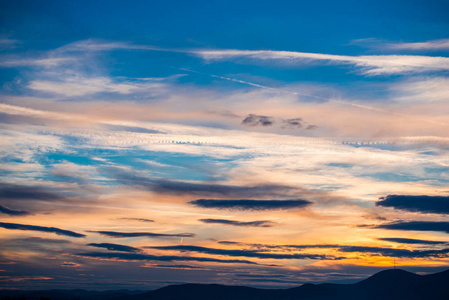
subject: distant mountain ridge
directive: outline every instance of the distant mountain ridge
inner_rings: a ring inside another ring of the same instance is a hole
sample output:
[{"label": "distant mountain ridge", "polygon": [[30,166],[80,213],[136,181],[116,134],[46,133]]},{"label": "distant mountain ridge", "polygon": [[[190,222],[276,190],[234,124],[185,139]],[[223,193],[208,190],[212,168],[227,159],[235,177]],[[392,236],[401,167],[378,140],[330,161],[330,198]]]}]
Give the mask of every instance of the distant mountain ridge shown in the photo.
[{"label": "distant mountain ridge", "polygon": [[123,290],[119,291],[91,292],[80,290],[63,290],[19,292],[15,291],[13,296],[6,291],[0,291],[0,299],[24,299],[33,300],[37,299],[64,300],[71,300],[75,299],[86,300],[100,299],[105,300],[208,300],[299,300],[303,299],[312,300],[394,300],[402,299],[407,300],[449,300],[449,270],[428,275],[419,275],[399,269],[391,269],[377,273],[366,279],[354,284],[333,284],[329,283],[317,284],[305,284],[298,287],[286,289],[261,289],[242,286],[228,286],[216,284],[190,284],[172,285],[148,292],[140,292]]}]

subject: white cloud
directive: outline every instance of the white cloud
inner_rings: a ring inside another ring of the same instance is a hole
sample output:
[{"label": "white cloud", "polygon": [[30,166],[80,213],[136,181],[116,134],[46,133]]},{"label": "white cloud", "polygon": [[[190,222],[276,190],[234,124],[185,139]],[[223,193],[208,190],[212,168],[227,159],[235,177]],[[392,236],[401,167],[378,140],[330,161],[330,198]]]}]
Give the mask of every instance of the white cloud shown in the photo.
[{"label": "white cloud", "polygon": [[424,42],[404,43],[390,43],[386,45],[387,48],[397,50],[449,50],[449,39],[441,39],[437,40],[433,40]]},{"label": "white cloud", "polygon": [[72,62],[76,59],[72,57],[61,57],[39,58],[7,58],[3,57],[5,58],[0,58],[0,67],[47,67],[45,68],[59,66],[68,63]]},{"label": "white cloud", "polygon": [[397,84],[392,87],[393,92],[398,95],[395,99],[397,101],[411,103],[434,103],[439,102],[444,103],[448,103],[449,99],[449,78],[443,77],[432,77],[430,78],[424,78],[416,79]]},{"label": "white cloud", "polygon": [[34,90],[53,93],[70,97],[75,96],[79,96],[103,92],[124,94],[128,94],[145,90],[146,89],[162,88],[164,84],[158,83],[149,83],[127,82],[115,82],[106,77],[82,78],[76,77],[74,78],[67,78],[63,81],[37,80],[31,81],[28,87]]},{"label": "white cloud", "polygon": [[228,60],[234,58],[243,58],[261,60],[275,60],[280,62],[293,64],[298,63],[306,63],[309,61],[324,61],[339,64],[345,64],[354,65],[362,69],[362,73],[368,75],[398,74],[405,73],[417,73],[430,71],[449,70],[449,58],[445,57],[418,56],[404,55],[382,55],[360,56],[335,55],[329,54],[312,53],[285,51],[257,50],[259,51],[248,50],[197,50],[191,52],[207,60]]}]

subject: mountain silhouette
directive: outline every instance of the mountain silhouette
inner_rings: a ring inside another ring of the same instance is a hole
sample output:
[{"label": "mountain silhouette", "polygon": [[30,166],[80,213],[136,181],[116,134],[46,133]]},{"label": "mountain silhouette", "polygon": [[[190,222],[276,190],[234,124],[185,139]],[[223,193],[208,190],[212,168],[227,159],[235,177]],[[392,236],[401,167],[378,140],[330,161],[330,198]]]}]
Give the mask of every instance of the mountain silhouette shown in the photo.
[{"label": "mountain silhouette", "polygon": [[238,300],[350,300],[398,300],[402,299],[409,300],[449,300],[449,270],[443,272],[427,275],[419,275],[399,269],[390,269],[378,273],[366,279],[354,284],[333,284],[329,283],[317,284],[305,284],[297,287],[286,289],[263,289],[240,286],[230,286],[215,284],[184,284],[167,286],[150,292],[129,291],[125,290],[100,292],[94,292],[79,290],[22,291],[0,291],[0,299],[24,299],[33,300],[37,299],[64,300],[71,300],[75,299],[86,300],[100,299],[105,300]]}]

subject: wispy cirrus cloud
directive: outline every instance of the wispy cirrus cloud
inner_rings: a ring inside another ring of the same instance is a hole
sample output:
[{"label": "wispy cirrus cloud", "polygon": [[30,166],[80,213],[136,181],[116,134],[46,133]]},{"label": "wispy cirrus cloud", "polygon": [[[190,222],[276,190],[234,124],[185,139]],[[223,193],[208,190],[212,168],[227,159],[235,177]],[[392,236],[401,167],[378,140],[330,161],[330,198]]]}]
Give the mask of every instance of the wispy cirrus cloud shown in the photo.
[{"label": "wispy cirrus cloud", "polygon": [[78,233],[68,230],[66,230],[54,227],[47,227],[43,226],[29,225],[13,223],[8,223],[0,222],[0,227],[7,229],[15,230],[34,231],[53,233],[66,236],[80,238],[85,237],[86,235]]},{"label": "wispy cirrus cloud", "polygon": [[354,56],[287,51],[257,50],[241,50],[220,49],[216,50],[196,50],[191,52],[207,60],[217,60],[248,59],[254,61],[271,61],[286,64],[293,66],[299,63],[306,63],[316,61],[345,65],[353,65],[361,69],[362,74],[369,75],[385,75],[409,73],[419,73],[433,71],[449,70],[449,58],[445,57],[422,56],[414,55],[376,55]]},{"label": "wispy cirrus cloud", "polygon": [[449,39],[439,39],[435,40],[431,40],[423,42],[412,42],[406,43],[408,42],[396,43],[388,43],[384,45],[386,48],[396,50],[417,50],[421,51],[430,50],[449,50]]}]

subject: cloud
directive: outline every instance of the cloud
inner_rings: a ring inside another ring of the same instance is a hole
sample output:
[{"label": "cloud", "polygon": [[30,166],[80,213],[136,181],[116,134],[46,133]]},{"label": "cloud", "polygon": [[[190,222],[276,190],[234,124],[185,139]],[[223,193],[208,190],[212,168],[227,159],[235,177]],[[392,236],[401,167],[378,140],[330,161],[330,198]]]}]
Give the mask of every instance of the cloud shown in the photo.
[{"label": "cloud", "polygon": [[60,265],[63,267],[80,267],[81,265],[77,263],[71,262],[64,262]]},{"label": "cloud", "polygon": [[385,75],[409,73],[417,73],[435,71],[449,70],[449,58],[445,57],[420,56],[404,55],[377,55],[357,56],[339,55],[286,51],[256,50],[197,50],[190,52],[208,60],[229,60],[235,58],[265,61],[269,60],[288,64],[294,66],[299,63],[307,63],[311,61],[321,61],[347,65],[353,65],[361,69],[363,74],[370,75]]},{"label": "cloud", "polygon": [[366,227],[384,229],[394,230],[417,231],[432,231],[449,233],[449,222],[440,222],[418,221],[400,221],[396,222],[378,225],[363,225],[359,227]]},{"label": "cloud", "polygon": [[449,214],[449,196],[438,196],[416,195],[388,195],[385,197],[381,197],[379,201],[376,202],[376,206],[392,207],[398,209],[414,212],[426,213],[445,214]]},{"label": "cloud", "polygon": [[303,122],[301,118],[292,118],[294,119],[289,119],[283,120],[283,123],[282,128],[285,129],[295,129],[300,128],[303,126]]},{"label": "cloud", "polygon": [[244,197],[273,196],[284,195],[294,189],[288,186],[276,184],[266,184],[247,186],[228,185],[224,184],[202,183],[204,182],[196,183],[170,180],[160,179],[154,179],[141,176],[116,168],[107,168],[107,171],[119,181],[124,184],[141,187],[141,188],[163,194],[184,195],[216,195],[230,197]]},{"label": "cloud", "polygon": [[276,223],[269,221],[265,220],[257,221],[244,222],[232,220],[220,219],[200,219],[200,221],[206,223],[219,224],[230,225],[246,227],[273,227]]},{"label": "cloud", "polygon": [[203,269],[203,268],[198,266],[184,265],[177,264],[171,265],[152,264],[151,264],[144,265],[147,266],[151,268],[160,268],[177,269]]},{"label": "cloud", "polygon": [[109,243],[91,243],[87,245],[89,246],[101,248],[105,248],[112,251],[131,252],[140,252],[142,251],[138,248],[133,247],[124,245]]},{"label": "cloud", "polygon": [[163,134],[163,132],[155,130],[145,128],[141,127],[132,126],[114,125],[110,125],[106,124],[108,125],[103,125],[105,126],[107,130],[116,131],[122,131],[139,133],[158,134]]},{"label": "cloud", "polygon": [[248,126],[253,126],[251,127],[258,126],[269,126],[273,125],[275,121],[274,121],[273,117],[258,115],[253,114],[249,114],[246,118],[242,120],[242,124]]},{"label": "cloud", "polygon": [[313,202],[306,200],[299,199],[295,200],[248,200],[244,199],[240,200],[226,200],[204,199],[199,199],[188,202],[198,207],[207,208],[227,209],[236,210],[266,210],[291,209],[304,208],[314,203]]},{"label": "cloud", "polygon": [[25,211],[10,209],[8,207],[1,205],[0,206],[0,213],[3,213],[12,216],[19,216],[30,215],[30,213],[26,211]]},{"label": "cloud", "polygon": [[392,257],[417,258],[430,257],[447,257],[449,253],[449,248],[445,249],[427,250],[413,250],[394,248],[375,247],[351,245],[334,245],[328,244],[306,245],[279,245],[257,244],[251,244],[234,242],[222,241],[221,244],[233,245],[248,246],[252,248],[256,248],[258,250],[235,250],[238,251],[250,251],[260,253],[264,253],[269,250],[296,251],[306,249],[333,249],[345,253],[359,253],[378,254],[383,256]]},{"label": "cloud", "polygon": [[83,253],[78,253],[74,255],[83,257],[105,259],[116,259],[120,260],[141,261],[191,261],[206,262],[229,263],[239,263],[246,264],[257,265],[257,263],[246,260],[224,260],[205,257],[174,256],[158,256],[145,254],[131,253],[114,253],[92,252],[87,252]]},{"label": "cloud", "polygon": [[72,231],[60,229],[55,227],[46,227],[42,226],[28,225],[12,223],[8,223],[0,222],[0,227],[7,229],[18,230],[24,230],[44,232],[55,233],[55,234],[79,238],[84,237],[87,235],[77,233]]},{"label": "cloud", "polygon": [[129,220],[133,221],[148,222],[154,222],[154,220],[143,218],[120,218],[120,220]]},{"label": "cloud", "polygon": [[386,48],[396,50],[449,50],[449,39],[439,39],[437,40],[432,40],[424,42],[404,43],[389,43],[383,46]]},{"label": "cloud", "polygon": [[0,60],[0,67],[5,67],[9,68],[16,67],[41,67],[50,68],[69,63],[73,63],[75,60],[75,58],[69,57],[64,57],[42,58],[20,58],[2,57]]},{"label": "cloud", "polygon": [[121,82],[117,82],[105,77],[88,77],[84,78],[74,77],[69,77],[60,81],[46,80],[34,80],[29,83],[28,88],[38,91],[51,93],[70,97],[81,96],[98,93],[116,93],[125,95],[153,88],[160,88],[164,85],[160,83],[151,83]]},{"label": "cloud", "polygon": [[357,252],[374,254],[379,254],[383,256],[391,257],[410,258],[436,257],[448,257],[449,252],[449,248],[445,249],[431,250],[412,250],[392,248],[373,247],[361,246],[340,246],[337,250],[344,252]]},{"label": "cloud", "polygon": [[400,103],[407,104],[436,103],[446,103],[449,92],[449,78],[440,76],[432,77],[416,78],[392,85],[390,89],[394,96],[394,100]]},{"label": "cloud", "polygon": [[144,247],[146,248],[162,250],[169,250],[184,251],[204,253],[214,255],[236,256],[243,257],[248,257],[264,259],[312,259],[329,260],[340,259],[332,256],[317,254],[289,254],[271,253],[261,252],[250,250],[241,250],[223,249],[202,247],[198,246],[184,245],[179,245],[177,246],[166,246]]},{"label": "cloud", "polygon": [[396,243],[409,244],[419,244],[432,245],[447,244],[447,242],[439,241],[423,240],[419,239],[399,238],[378,238],[378,240],[392,242]]},{"label": "cloud", "polygon": [[19,42],[19,41],[11,39],[3,35],[0,35],[0,50],[7,49],[15,48],[15,47]]},{"label": "cloud", "polygon": [[192,233],[167,234],[164,234],[148,232],[127,232],[105,231],[87,231],[90,232],[97,233],[106,236],[118,238],[140,237],[151,237],[155,238],[172,237],[193,237],[196,235]]},{"label": "cloud", "polygon": [[5,199],[31,199],[36,200],[49,201],[64,200],[66,197],[62,195],[51,192],[39,187],[21,185],[4,183],[0,183],[0,198]]}]

